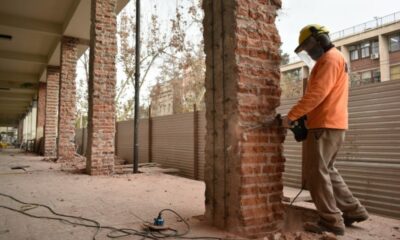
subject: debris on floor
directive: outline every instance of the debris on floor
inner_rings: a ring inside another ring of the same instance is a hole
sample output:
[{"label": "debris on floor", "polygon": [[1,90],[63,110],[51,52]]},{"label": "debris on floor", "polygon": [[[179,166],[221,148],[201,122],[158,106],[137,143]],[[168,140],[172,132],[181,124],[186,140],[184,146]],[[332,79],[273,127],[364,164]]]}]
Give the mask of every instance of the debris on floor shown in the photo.
[{"label": "debris on floor", "polygon": [[[10,149],[0,153],[0,192],[8,194],[25,201],[45,204],[62,213],[95,219],[103,225],[140,229],[142,221],[152,221],[162,209],[170,208],[176,211],[190,224],[191,230],[190,236],[210,236],[222,239],[241,239],[207,224],[204,218],[205,209],[204,202],[205,183],[203,182],[161,173],[155,171],[144,174],[132,174],[129,166],[129,173],[115,176],[91,176],[84,174],[73,174],[60,170],[60,163],[41,161],[42,157],[15,152],[15,157],[9,157]],[[329,234],[318,234],[303,232],[301,221],[313,221],[315,216],[315,210],[302,210],[309,202],[296,201],[289,209],[289,203],[284,204],[288,224],[281,234],[276,234],[274,240],[381,240],[400,239],[400,220],[371,215],[370,220],[357,224],[353,227],[347,228],[344,236],[336,237]],[[5,209],[0,209],[0,239],[34,239],[61,239],[65,240],[86,239],[92,239],[95,229],[89,229],[62,224],[58,221],[46,221],[46,229],[42,222]],[[181,232],[185,230],[184,223],[179,221],[171,214],[165,214],[164,218],[167,224],[171,224]],[[20,170],[10,170],[10,166],[29,166],[29,172],[24,172]],[[161,165],[153,164],[140,165],[140,170],[147,168],[156,170]],[[0,205],[8,206],[11,202],[1,197]],[[99,239],[107,239],[105,230],[99,234]],[[28,212],[39,213],[40,209],[33,209]]]},{"label": "debris on floor", "polygon": [[26,167],[27,168],[31,167],[28,165],[20,165],[22,166],[17,166],[11,167],[11,170],[22,170],[26,171]]}]

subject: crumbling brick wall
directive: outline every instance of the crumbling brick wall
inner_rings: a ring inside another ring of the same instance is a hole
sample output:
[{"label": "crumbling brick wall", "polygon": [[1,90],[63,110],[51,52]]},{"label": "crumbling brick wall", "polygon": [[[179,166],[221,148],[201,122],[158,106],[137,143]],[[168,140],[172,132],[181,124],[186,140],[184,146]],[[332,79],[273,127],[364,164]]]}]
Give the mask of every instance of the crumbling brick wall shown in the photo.
[{"label": "crumbling brick wall", "polygon": [[58,159],[62,162],[74,161],[75,151],[75,131],[76,109],[76,105],[75,101],[76,97],[76,85],[75,81],[76,75],[76,66],[78,58],[78,51],[77,47],[79,40],[75,38],[64,36],[61,41],[61,65],[59,97],[59,122],[58,127],[59,131],[58,146]]},{"label": "crumbling brick wall", "polygon": [[114,102],[115,92],[116,76],[115,57],[117,52],[116,37],[116,15],[115,11],[118,0],[91,0],[91,28],[90,49],[89,74],[89,105],[88,138],[87,156],[88,160],[87,165],[87,172],[92,175],[105,175],[113,173],[114,169],[115,135],[115,106]]},{"label": "crumbling brick wall", "polygon": [[59,67],[49,66],[47,68],[46,98],[45,114],[44,139],[44,156],[47,157],[55,158],[57,154],[57,137],[58,115],[59,93],[59,79],[60,71]]},{"label": "crumbling brick wall", "polygon": [[248,237],[254,238],[267,236],[279,230],[283,221],[282,190],[282,172],[284,171],[282,151],[282,143],[284,139],[283,129],[275,122],[265,127],[255,128],[265,121],[273,119],[280,102],[279,72],[280,58],[279,50],[280,39],[274,23],[277,11],[281,5],[279,0],[238,0],[226,1],[204,0],[203,7],[205,12],[204,31],[206,58],[206,116],[207,122],[205,178],[206,184],[206,217],[215,225]]}]

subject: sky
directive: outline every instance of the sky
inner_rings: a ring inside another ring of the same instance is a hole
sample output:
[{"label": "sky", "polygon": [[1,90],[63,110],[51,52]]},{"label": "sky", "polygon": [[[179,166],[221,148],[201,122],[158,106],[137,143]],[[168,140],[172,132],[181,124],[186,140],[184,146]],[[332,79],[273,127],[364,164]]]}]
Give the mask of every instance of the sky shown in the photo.
[{"label": "sky", "polygon": [[279,13],[276,23],[278,29],[281,37],[283,52],[288,53],[293,56],[293,52],[298,43],[298,35],[301,28],[309,24],[318,24],[326,26],[331,33],[338,31],[369,21],[374,20],[374,17],[382,17],[400,11],[400,0],[336,0],[332,1],[322,0],[282,0],[283,6]]},{"label": "sky", "polygon": [[[171,26],[171,19],[175,18],[176,14],[176,5],[184,8],[182,11],[186,13],[188,8],[193,2],[197,2],[197,0],[141,0],[141,33],[144,37],[149,29],[152,14],[158,15],[161,31],[165,30],[168,37]],[[151,88],[156,84],[156,80],[160,73],[160,69],[159,67],[162,63],[162,55],[152,66],[141,89],[141,104],[148,105],[149,95]],[[187,35],[193,38],[193,42],[198,43],[202,40],[202,34],[199,29],[193,29],[196,27],[190,27]],[[124,79],[125,76],[122,70],[122,65],[117,63],[117,79]],[[136,7],[135,5],[135,1],[131,1],[124,10],[129,12],[130,11],[134,12]],[[122,97],[122,101],[129,98],[131,94],[127,93],[125,97]],[[134,92],[133,86],[128,86],[127,91]],[[158,8],[154,9],[155,4]]]},{"label": "sky", "polygon": [[[332,32],[338,31],[369,21],[374,20],[374,17],[382,17],[400,11],[400,0],[337,0],[333,1],[321,0],[282,0],[283,5],[281,10],[279,11],[276,23],[278,29],[281,37],[283,52],[288,53],[293,57],[295,55],[293,52],[298,43],[298,36],[300,29],[306,25],[313,23],[324,25]],[[181,5],[187,5],[190,0],[141,0],[142,10],[142,31],[149,29],[145,26],[150,22],[151,13],[156,13],[159,17],[163,26],[161,28],[167,29],[167,25],[170,24],[170,18],[175,15],[176,4]],[[149,75],[149,79],[142,88],[141,98],[145,97],[149,92],[159,71],[154,67]],[[124,77],[121,68],[117,64],[117,79],[123,79]],[[135,5],[133,0],[127,7],[128,11],[134,11]],[[203,34],[197,33],[195,38],[201,38]],[[78,70],[78,79],[82,74],[82,69]],[[157,4],[157,11],[152,7]]]}]

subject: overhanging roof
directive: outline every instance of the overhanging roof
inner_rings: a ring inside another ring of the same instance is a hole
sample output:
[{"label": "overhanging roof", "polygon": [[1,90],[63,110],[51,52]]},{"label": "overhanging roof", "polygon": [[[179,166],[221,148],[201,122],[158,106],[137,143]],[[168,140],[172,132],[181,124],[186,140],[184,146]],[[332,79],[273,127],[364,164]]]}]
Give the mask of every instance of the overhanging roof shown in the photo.
[{"label": "overhanging roof", "polygon": [[[88,42],[90,33],[90,0],[36,0],[32,1],[22,0],[0,0],[0,45],[0,125],[15,125],[24,115],[28,110],[37,94],[37,88],[39,81],[46,81],[46,65],[60,66],[60,40],[63,35],[78,38]],[[117,12],[120,12],[129,0],[118,0]],[[84,52],[89,46],[79,45],[80,54]]]}]

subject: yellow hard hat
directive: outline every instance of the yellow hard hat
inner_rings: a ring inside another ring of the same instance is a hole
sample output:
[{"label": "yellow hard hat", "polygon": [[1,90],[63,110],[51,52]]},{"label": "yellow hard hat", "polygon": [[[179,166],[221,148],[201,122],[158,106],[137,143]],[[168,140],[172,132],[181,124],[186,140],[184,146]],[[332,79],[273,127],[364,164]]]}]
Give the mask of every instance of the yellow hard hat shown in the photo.
[{"label": "yellow hard hat", "polygon": [[299,39],[299,45],[296,49],[295,51],[303,44],[306,39],[313,35],[318,35],[323,33],[328,34],[329,34],[329,30],[325,27],[321,25],[317,24],[311,24],[302,28],[300,32]]}]

